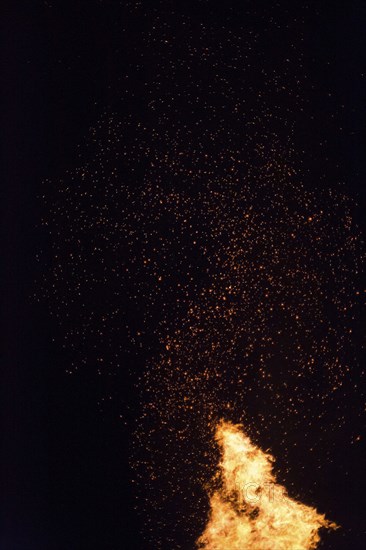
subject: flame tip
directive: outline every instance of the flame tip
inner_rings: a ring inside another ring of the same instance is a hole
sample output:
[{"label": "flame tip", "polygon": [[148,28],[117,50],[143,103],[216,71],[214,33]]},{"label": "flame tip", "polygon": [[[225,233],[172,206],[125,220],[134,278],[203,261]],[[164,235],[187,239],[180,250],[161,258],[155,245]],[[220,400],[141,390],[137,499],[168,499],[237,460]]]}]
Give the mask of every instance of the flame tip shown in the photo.
[{"label": "flame tip", "polygon": [[328,520],[313,508],[290,498],[285,488],[277,483],[271,468],[275,459],[268,451],[264,452],[252,443],[249,437],[245,434],[243,426],[222,418],[216,423],[215,438],[219,445],[221,456],[219,470],[213,478],[221,480],[220,489],[213,489],[214,483],[212,483],[210,494],[210,509],[209,520],[203,533],[197,541],[197,547],[206,550],[275,550],[311,550],[316,548],[320,539],[319,533],[320,528],[333,529],[338,528],[337,524]]}]

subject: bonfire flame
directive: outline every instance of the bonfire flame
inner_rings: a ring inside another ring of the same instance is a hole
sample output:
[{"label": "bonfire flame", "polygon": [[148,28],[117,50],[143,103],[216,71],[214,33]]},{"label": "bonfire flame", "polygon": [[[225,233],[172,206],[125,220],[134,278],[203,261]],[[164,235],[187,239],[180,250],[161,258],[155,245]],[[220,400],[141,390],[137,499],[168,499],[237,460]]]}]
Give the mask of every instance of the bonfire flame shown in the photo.
[{"label": "bonfire flame", "polygon": [[278,484],[272,470],[273,457],[255,446],[242,431],[242,426],[222,421],[217,427],[216,438],[221,450],[220,472],[217,474],[220,481],[220,488],[212,493],[210,499],[210,517],[205,530],[197,542],[198,547],[207,550],[308,550],[316,548],[320,540],[319,531],[321,527],[336,529],[337,525],[329,521],[314,508],[305,505],[290,498],[284,487]]}]

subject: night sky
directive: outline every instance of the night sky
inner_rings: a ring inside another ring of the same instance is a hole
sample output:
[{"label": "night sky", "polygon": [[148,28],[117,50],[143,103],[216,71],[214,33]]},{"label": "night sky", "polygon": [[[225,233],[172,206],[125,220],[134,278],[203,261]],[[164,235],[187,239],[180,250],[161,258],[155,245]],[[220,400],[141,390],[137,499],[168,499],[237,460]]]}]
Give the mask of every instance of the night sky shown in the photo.
[{"label": "night sky", "polygon": [[222,2],[127,2],[100,0],[65,2],[51,0],[42,2],[9,2],[2,30],[4,192],[1,200],[3,237],[2,380],[2,483],[0,545],[3,550],[192,549],[206,526],[209,510],[207,490],[220,458],[213,436],[219,420],[242,424],[254,444],[276,456],[275,473],[292,497],[312,506],[342,527],[334,532],[321,532],[323,550],[365,548],[365,317],[364,241],[365,229],[365,45],[366,5],[362,2]]}]

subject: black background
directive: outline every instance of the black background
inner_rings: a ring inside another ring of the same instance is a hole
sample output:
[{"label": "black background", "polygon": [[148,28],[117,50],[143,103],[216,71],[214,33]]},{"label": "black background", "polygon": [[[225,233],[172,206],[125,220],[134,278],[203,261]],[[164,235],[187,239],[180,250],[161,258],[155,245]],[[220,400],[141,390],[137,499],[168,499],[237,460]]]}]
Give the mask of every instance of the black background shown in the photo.
[{"label": "black background", "polygon": [[[57,330],[50,319],[46,304],[35,304],[29,299],[40,271],[35,255],[39,247],[47,250],[47,235],[38,227],[42,209],[38,198],[43,178],[60,174],[75,161],[77,144],[81,142],[89,127],[107,107],[114,107],[117,102],[117,79],[124,58],[115,50],[122,50],[115,24],[121,16],[119,2],[9,2],[2,23],[2,91],[6,100],[2,102],[1,125],[5,132],[2,142],[3,180],[1,206],[2,238],[2,353],[1,406],[2,473],[0,547],[5,550],[146,548],[140,537],[139,521],[133,509],[127,453],[128,429],[97,412],[97,384],[85,373],[71,378],[65,375],[67,359],[53,340]],[[318,11],[310,3],[309,34],[307,55],[313,60],[312,75],[326,89],[330,84],[335,93],[335,101],[353,105],[354,109],[346,111],[344,123],[348,130],[345,134],[332,136],[329,130],[330,153],[340,164],[340,170],[347,179],[350,194],[358,199],[360,207],[356,214],[362,226],[366,196],[362,184],[365,176],[364,157],[365,97],[361,75],[364,65],[366,7],[363,1],[324,3]],[[335,487],[335,492],[341,493],[355,527],[345,546],[341,539],[332,538],[332,548],[364,548],[366,537],[362,522],[365,506],[361,478],[365,464],[349,452],[343,461],[356,472],[349,486]],[[186,12],[199,10],[200,2],[185,5]],[[329,58],[335,60],[327,73],[323,71],[324,61]],[[320,129],[323,125],[321,103],[317,108]]]}]

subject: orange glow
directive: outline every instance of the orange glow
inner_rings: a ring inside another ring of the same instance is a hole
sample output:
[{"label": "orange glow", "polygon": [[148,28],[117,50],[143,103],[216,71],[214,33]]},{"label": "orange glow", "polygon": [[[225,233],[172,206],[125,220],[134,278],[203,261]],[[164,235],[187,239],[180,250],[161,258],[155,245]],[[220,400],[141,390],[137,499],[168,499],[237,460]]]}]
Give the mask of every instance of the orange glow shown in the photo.
[{"label": "orange glow", "polygon": [[272,465],[274,458],[254,445],[242,430],[242,426],[222,421],[216,429],[216,438],[221,450],[220,470],[216,476],[215,481],[219,481],[219,488],[212,491],[210,497],[210,516],[204,532],[197,541],[197,547],[207,550],[308,550],[316,548],[320,539],[319,528],[336,529],[338,526],[328,520],[314,508],[305,505],[290,498],[284,487],[276,483],[276,479],[272,471]]}]

